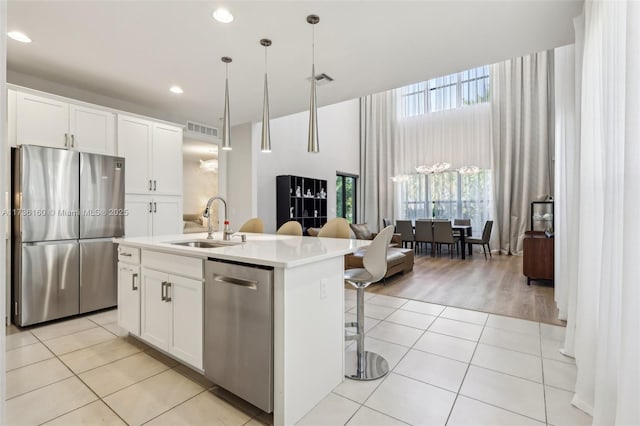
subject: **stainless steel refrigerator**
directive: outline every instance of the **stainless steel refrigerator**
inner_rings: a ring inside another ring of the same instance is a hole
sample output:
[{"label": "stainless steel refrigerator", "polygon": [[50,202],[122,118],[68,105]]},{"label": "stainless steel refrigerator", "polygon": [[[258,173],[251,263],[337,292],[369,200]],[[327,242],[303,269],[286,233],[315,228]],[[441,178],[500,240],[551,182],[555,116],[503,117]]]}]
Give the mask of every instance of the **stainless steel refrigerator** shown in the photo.
[{"label": "stainless steel refrigerator", "polygon": [[124,158],[76,152],[68,150],[24,145],[13,150],[13,316],[15,325],[24,326],[113,306],[117,304],[117,260],[116,247],[111,238],[124,235]]}]

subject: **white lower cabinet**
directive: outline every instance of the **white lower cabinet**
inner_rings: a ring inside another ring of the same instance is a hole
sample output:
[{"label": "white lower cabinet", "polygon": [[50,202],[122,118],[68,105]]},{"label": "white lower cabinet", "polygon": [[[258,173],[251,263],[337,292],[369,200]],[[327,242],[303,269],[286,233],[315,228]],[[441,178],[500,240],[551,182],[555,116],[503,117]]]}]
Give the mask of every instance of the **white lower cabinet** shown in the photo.
[{"label": "white lower cabinet", "polygon": [[118,265],[118,323],[120,327],[137,336],[140,336],[140,266],[119,262]]},{"label": "white lower cabinet", "polygon": [[198,280],[177,276],[143,267],[142,274],[141,313],[141,338],[181,360],[197,368],[202,369],[202,358],[203,344],[202,340],[203,318],[202,305],[203,301],[202,282]]},{"label": "white lower cabinet", "polygon": [[141,263],[136,265],[119,262],[118,287],[118,324],[132,334],[183,362],[199,370],[203,370],[203,261],[200,259],[148,250],[133,249],[122,246],[119,249],[120,256],[127,256],[126,260],[134,259]]}]

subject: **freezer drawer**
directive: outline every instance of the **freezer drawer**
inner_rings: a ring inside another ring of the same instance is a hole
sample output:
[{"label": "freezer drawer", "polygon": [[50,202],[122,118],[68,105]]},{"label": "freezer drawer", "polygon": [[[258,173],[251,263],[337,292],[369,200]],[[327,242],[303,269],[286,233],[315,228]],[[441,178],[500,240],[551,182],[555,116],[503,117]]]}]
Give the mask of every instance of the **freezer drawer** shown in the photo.
[{"label": "freezer drawer", "polygon": [[14,278],[14,294],[16,305],[14,313],[14,320],[20,327],[77,314],[79,310],[79,288],[78,284],[79,256],[79,250],[77,240],[67,241],[46,242],[38,243],[23,243],[17,242],[16,252],[20,251],[20,256],[14,259],[17,263]]},{"label": "freezer drawer", "polygon": [[96,239],[94,240],[80,240],[80,314],[117,305],[117,245],[109,239]]},{"label": "freezer drawer", "polygon": [[125,171],[124,158],[107,156],[95,154],[80,153],[80,238],[92,238],[115,237],[124,235],[124,175]]},{"label": "freezer drawer", "polygon": [[205,266],[206,279],[204,293],[204,375],[215,383],[267,412],[273,412],[273,269],[208,260]]}]

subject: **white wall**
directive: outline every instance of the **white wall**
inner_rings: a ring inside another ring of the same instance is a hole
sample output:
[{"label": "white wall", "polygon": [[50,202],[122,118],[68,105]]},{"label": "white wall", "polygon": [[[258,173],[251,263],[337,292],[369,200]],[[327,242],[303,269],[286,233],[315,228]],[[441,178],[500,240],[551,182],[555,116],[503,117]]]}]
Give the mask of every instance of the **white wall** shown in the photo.
[{"label": "white wall", "polygon": [[336,194],[335,190],[336,172],[343,172],[359,175],[359,100],[355,99],[319,108],[318,113],[318,129],[320,153],[307,153],[308,127],[308,111],[270,120],[272,153],[260,153],[260,144],[261,122],[253,125],[253,155],[256,159],[257,169],[257,214],[265,223],[265,232],[271,233],[276,231],[276,175],[294,175],[327,180],[328,206],[328,217],[335,217],[336,207]]},{"label": "white wall", "polygon": [[[237,230],[244,222],[253,217],[257,216],[256,171],[256,159],[252,145],[252,125],[248,123],[232,127],[231,132],[231,151],[219,151],[225,153],[218,160],[226,166],[226,199],[228,203],[230,226],[232,230]],[[223,183],[220,179],[219,183],[221,190]],[[224,173],[220,167],[220,174]]]}]

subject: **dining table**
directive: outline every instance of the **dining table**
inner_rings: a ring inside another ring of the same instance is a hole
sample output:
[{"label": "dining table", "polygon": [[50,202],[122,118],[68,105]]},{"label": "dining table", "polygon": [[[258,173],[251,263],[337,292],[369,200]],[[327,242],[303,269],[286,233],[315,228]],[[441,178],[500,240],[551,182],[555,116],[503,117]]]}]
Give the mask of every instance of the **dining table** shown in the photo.
[{"label": "dining table", "polygon": [[468,246],[468,248],[470,257],[472,254],[472,244],[465,244],[466,237],[472,235],[472,227],[469,225],[452,225],[452,231],[459,231],[460,238],[461,252],[461,258],[466,259],[465,253]]}]

